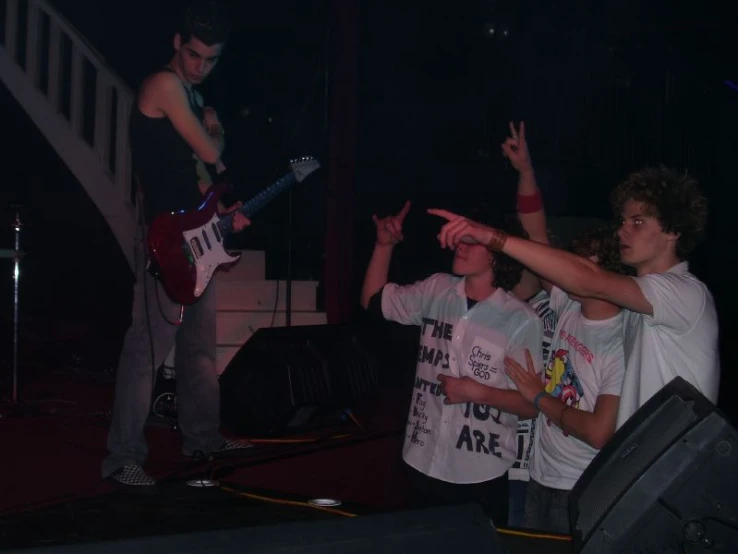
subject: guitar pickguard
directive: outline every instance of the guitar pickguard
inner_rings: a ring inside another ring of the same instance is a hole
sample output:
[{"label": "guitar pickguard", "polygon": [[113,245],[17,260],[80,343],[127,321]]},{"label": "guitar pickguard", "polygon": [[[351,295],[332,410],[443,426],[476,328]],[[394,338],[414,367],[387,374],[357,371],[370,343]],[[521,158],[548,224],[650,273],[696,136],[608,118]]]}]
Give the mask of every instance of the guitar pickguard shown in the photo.
[{"label": "guitar pickguard", "polygon": [[196,270],[196,280],[194,290],[194,296],[198,298],[203,294],[218,267],[222,264],[232,263],[238,260],[238,256],[233,256],[224,250],[223,239],[217,229],[217,224],[219,217],[216,213],[206,224],[183,232],[182,236],[191,260]]}]

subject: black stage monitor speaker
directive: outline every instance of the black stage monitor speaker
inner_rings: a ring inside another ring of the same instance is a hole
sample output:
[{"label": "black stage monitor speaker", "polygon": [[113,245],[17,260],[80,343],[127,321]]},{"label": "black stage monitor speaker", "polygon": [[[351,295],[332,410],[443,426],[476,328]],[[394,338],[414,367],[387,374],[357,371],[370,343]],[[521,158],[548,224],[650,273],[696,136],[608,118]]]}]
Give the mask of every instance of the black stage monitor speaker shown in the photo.
[{"label": "black stage monitor speaker", "polygon": [[655,395],[628,420],[600,452],[575,485],[570,495],[570,513],[575,552],[588,554],[629,553],[738,553],[738,434],[712,403],[683,379],[676,378]]},{"label": "black stage monitor speaker", "polygon": [[479,506],[457,506],[344,519],[241,528],[185,534],[103,542],[94,544],[73,544],[7,551],[28,554],[70,553],[79,554],[136,554],[148,552],[159,554],[235,554],[239,553],[260,554],[408,554],[446,554],[460,552],[492,554],[503,554],[505,550],[495,529]]},{"label": "black stage monitor speaker", "polygon": [[329,422],[334,423],[346,409],[351,408],[355,400],[374,395],[378,388],[377,361],[362,339],[359,332],[352,325],[320,325],[258,329],[237,353],[225,369],[220,379],[222,421],[229,429],[252,436],[276,436]]}]

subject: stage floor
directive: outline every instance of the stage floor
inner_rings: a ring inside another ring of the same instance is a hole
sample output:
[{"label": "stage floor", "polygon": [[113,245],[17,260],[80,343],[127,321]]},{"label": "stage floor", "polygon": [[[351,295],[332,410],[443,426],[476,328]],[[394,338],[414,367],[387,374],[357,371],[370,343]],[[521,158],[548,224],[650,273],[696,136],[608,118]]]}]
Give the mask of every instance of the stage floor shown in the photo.
[{"label": "stage floor", "polygon": [[[571,543],[563,537],[536,535],[519,530],[500,529],[490,532],[482,528],[488,523],[481,511],[469,506],[388,512],[349,503],[330,508],[316,508],[304,497],[257,490],[221,481],[217,487],[201,488],[189,486],[186,481],[172,480],[161,483],[159,494],[145,496],[114,492],[0,519],[0,551],[77,552],[128,552],[155,547],[164,552],[198,552],[223,553],[241,551],[270,553],[283,552],[415,552],[422,544],[425,552],[439,552],[452,546],[477,550],[483,547],[489,554],[520,553],[572,554]],[[234,543],[243,547],[232,548]]]},{"label": "stage floor", "polygon": [[[0,444],[4,445],[0,478],[0,550],[38,548],[52,552],[62,547],[93,547],[99,543],[115,544],[137,538],[197,534],[229,529],[262,529],[260,537],[280,537],[286,525],[351,520],[367,521],[382,514],[410,514],[401,451],[409,392],[402,387],[382,388],[381,396],[356,407],[354,411],[360,426],[351,421],[272,441],[259,441],[242,457],[204,463],[183,458],[177,429],[163,423],[146,427],[151,457],[145,468],[161,482],[159,494],[144,496],[121,492],[100,478],[100,462],[106,453],[105,445],[112,395],[112,380],[79,373],[26,369],[22,389],[30,410],[18,417],[0,417]],[[522,536],[500,529],[500,534],[509,552],[571,552],[570,541]],[[317,510],[308,500],[325,497],[338,499],[343,503],[335,509]],[[188,481],[205,478],[217,480],[220,486],[208,488],[188,486]],[[6,403],[0,413],[8,414]]]}]

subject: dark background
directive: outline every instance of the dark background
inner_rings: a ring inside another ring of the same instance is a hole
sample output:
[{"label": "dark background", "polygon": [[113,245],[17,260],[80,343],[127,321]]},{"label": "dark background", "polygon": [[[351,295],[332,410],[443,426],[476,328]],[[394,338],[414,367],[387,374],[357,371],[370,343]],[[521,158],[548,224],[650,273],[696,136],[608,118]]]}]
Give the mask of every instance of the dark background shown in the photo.
[{"label": "dark background", "polygon": [[[414,203],[392,273],[394,280],[408,281],[448,267],[449,257],[436,247],[437,223],[423,213],[426,207],[441,206],[464,211],[482,200],[504,211],[513,209],[516,176],[498,150],[511,119],[526,121],[533,158],[550,217],[609,217],[608,192],[631,171],[645,165],[663,164],[686,170],[698,178],[711,203],[710,235],[691,260],[693,271],[708,283],[718,303],[722,330],[723,400],[735,389],[735,282],[738,94],[726,81],[738,83],[736,9],[721,2],[606,1],[590,7],[581,2],[528,0],[511,3],[476,0],[457,2],[413,1],[360,1],[358,69],[358,162],[354,212],[355,230],[354,281],[357,292],[373,240],[372,213],[387,214],[409,199]],[[0,168],[0,248],[12,247],[12,203],[22,203],[24,259],[21,293],[25,363],[82,364],[94,372],[112,369],[129,317],[132,277],[112,235],[87,195],[5,88],[0,85]],[[224,58],[202,91],[219,111],[228,131],[227,162],[236,178],[236,196],[245,199],[280,176],[289,157],[312,153],[327,165],[334,50],[333,3],[327,0],[276,0],[268,2],[230,2],[235,30]],[[88,38],[133,90],[146,74],[169,61],[175,14],[183,2],[161,0],[117,2],[53,0],[54,5]],[[236,246],[267,250],[268,276],[285,278],[291,200],[293,278],[323,279],[326,171],[317,178],[262,211]],[[10,260],[1,261],[1,287],[3,371],[8,369],[12,288]]]}]

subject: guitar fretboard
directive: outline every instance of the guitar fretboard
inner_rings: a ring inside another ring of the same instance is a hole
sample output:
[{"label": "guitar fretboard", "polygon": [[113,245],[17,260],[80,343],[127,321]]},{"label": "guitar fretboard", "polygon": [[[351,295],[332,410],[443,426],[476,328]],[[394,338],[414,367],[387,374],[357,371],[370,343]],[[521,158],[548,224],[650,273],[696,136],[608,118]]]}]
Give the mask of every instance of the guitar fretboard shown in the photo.
[{"label": "guitar fretboard", "polygon": [[[251,217],[270,202],[282,192],[296,183],[297,181],[294,174],[290,172],[268,187],[244,204],[238,211],[247,217]],[[222,216],[218,223],[218,229],[223,237],[233,231],[233,219],[235,212]]]}]

